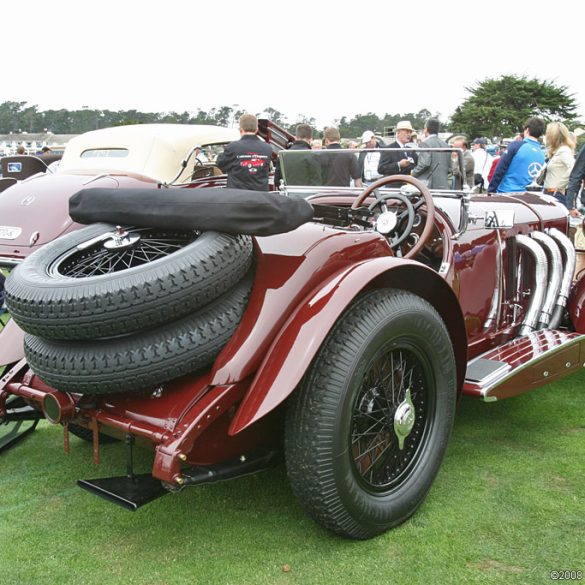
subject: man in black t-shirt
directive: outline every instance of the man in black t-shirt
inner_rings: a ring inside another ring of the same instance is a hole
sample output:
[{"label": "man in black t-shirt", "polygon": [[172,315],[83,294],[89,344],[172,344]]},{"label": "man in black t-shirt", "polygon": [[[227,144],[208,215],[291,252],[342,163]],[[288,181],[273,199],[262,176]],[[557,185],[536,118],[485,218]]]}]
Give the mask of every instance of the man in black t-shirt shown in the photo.
[{"label": "man in black t-shirt", "polygon": [[[353,179],[355,187],[362,187],[361,173],[357,157],[351,152],[330,153],[324,152],[320,157],[323,170],[324,185],[329,186],[350,186],[350,181]],[[342,149],[340,142],[340,134],[337,128],[331,127],[324,130],[324,142],[326,150],[338,150]]]},{"label": "man in black t-shirt", "polygon": [[268,181],[270,169],[270,164],[273,152],[272,147],[257,136],[258,121],[255,115],[245,114],[240,117],[240,140],[228,144],[222,153],[217,157],[216,164],[223,172],[227,173],[227,187],[230,188],[269,191]]}]

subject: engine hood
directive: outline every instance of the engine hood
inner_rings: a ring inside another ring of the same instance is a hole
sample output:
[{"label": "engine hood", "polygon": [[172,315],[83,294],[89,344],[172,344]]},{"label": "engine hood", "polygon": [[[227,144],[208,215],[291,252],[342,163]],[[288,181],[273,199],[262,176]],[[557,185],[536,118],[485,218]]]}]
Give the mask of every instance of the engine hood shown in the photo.
[{"label": "engine hood", "polygon": [[86,175],[76,175],[42,174],[21,182],[7,189],[0,194],[0,254],[27,256],[32,250],[53,240],[65,232],[75,229],[78,225],[73,222],[69,215],[69,198],[80,190],[89,186],[95,187],[114,188],[124,187],[157,188],[157,182],[122,176],[104,176],[93,180]]}]

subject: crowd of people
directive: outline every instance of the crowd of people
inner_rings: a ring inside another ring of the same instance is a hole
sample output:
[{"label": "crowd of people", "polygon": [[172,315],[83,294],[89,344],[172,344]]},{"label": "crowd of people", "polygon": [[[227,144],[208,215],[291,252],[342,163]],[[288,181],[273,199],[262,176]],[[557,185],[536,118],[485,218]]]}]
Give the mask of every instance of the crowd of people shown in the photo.
[{"label": "crowd of people", "polygon": [[[463,135],[452,137],[449,144],[441,139],[439,120],[432,118],[427,121],[420,141],[410,121],[399,121],[394,129],[395,140],[387,145],[370,130],[363,132],[359,142],[349,143],[350,151],[338,152],[343,149],[338,129],[333,127],[325,129],[322,141],[314,138],[312,128],[306,124],[297,125],[295,140],[289,150],[305,151],[287,160],[286,173],[287,183],[292,185],[367,186],[387,175],[409,175],[419,179],[431,189],[474,189],[478,192],[499,193],[512,193],[523,192],[536,183],[540,184],[544,193],[553,197],[568,208],[571,215],[577,217],[582,206],[580,197],[585,177],[585,148],[575,160],[575,138],[562,122],[552,122],[547,125],[541,117],[531,117],[525,123],[522,134],[507,146],[501,145],[495,157],[486,150],[487,142],[483,137],[477,137],[471,142]],[[257,136],[258,124],[255,116],[245,113],[240,119],[241,140],[231,143],[217,159],[217,164],[228,176],[227,187],[268,191],[272,157],[272,148]],[[283,172],[278,162],[275,171],[275,186],[280,187]],[[307,155],[310,150],[323,150],[318,157]],[[545,140],[546,153],[541,144],[542,136]],[[352,151],[360,145],[359,152]]]}]

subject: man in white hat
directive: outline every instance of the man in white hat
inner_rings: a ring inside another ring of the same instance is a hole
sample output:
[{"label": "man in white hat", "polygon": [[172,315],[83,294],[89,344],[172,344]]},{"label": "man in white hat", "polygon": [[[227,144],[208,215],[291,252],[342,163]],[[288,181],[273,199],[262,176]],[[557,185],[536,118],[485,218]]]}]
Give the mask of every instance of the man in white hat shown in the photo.
[{"label": "man in white hat", "polygon": [[368,130],[362,134],[360,141],[363,145],[363,149],[358,156],[358,161],[362,176],[362,180],[365,185],[369,185],[383,176],[378,171],[378,166],[380,158],[380,152],[372,152],[372,149],[376,149],[381,147],[372,131]]},{"label": "man in white hat", "polygon": [[389,144],[387,148],[396,149],[395,152],[387,151],[382,153],[378,167],[378,173],[385,175],[393,175],[400,174],[409,175],[416,164],[417,160],[417,153],[406,145],[411,142],[412,133],[415,131],[409,120],[399,121],[394,130],[396,139],[393,143]]}]

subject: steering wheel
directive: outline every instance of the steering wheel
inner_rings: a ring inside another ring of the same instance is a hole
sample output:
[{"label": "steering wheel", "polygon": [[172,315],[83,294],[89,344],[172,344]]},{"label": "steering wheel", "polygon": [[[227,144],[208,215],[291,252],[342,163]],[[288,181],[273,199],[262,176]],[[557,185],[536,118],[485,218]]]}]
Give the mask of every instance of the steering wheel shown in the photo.
[{"label": "steering wheel", "polygon": [[[427,186],[419,180],[407,175],[392,175],[383,177],[369,186],[354,201],[351,208],[356,209],[362,206],[365,200],[369,197],[378,189],[392,183],[407,183],[418,189],[420,195],[416,194],[393,193],[378,198],[367,208],[372,211],[379,206],[383,215],[391,213],[393,217],[381,218],[386,225],[388,235],[396,231],[395,228],[407,221],[401,232],[389,241],[393,249],[397,248],[410,234],[414,223],[416,212],[422,205],[426,205],[426,213],[422,232],[417,242],[402,258],[411,258],[417,255],[427,242],[432,233],[433,227],[435,208],[432,196]],[[385,203],[389,200],[396,200],[403,204],[405,208],[399,215],[387,211]]]}]

